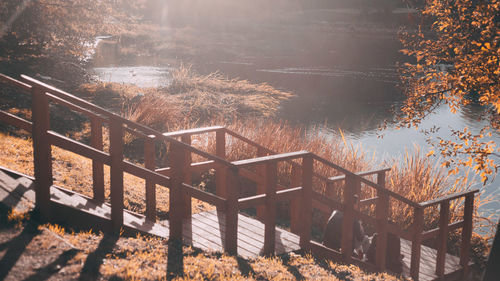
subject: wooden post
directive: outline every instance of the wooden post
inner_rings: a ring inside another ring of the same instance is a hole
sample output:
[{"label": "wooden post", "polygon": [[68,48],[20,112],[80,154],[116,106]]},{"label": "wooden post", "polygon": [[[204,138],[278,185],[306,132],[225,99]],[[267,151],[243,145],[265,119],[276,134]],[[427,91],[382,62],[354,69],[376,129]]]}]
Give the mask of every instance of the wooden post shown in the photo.
[{"label": "wooden post", "polygon": [[[92,159],[92,163],[93,189],[93,199],[100,203],[104,203],[105,198],[104,183],[104,166],[102,162]],[[91,122],[91,146],[94,148],[103,151],[103,130],[102,121],[98,117],[92,116],[90,120]]]},{"label": "wooden post", "polygon": [[[297,196],[290,200],[290,228],[292,233],[299,234],[301,233],[301,200],[303,199]],[[291,182],[292,187],[297,187],[301,186],[302,169],[299,165],[295,164],[296,165],[292,165],[292,169]]]},{"label": "wooden post", "polygon": [[225,186],[227,187],[226,191],[225,214],[225,218],[226,222],[225,225],[224,250],[228,253],[233,255],[237,255],[237,242],[238,220],[238,206],[239,188],[239,184],[238,169],[237,168],[233,169],[226,169],[227,175]]},{"label": "wooden post", "polygon": [[420,207],[415,207],[414,219],[413,226],[413,232],[412,249],[411,258],[410,275],[415,281],[419,281],[420,262],[421,252],[422,232],[423,228],[423,219],[424,209]]},{"label": "wooden post", "polygon": [[447,249],[448,228],[449,220],[449,208],[450,204],[448,200],[441,202],[440,207],[439,228],[438,239],[437,241],[438,245],[437,249],[436,266],[436,274],[439,278],[443,278],[445,270],[444,268],[445,262],[445,257]]},{"label": "wooden post", "polygon": [[462,267],[463,271],[463,275],[464,279],[468,276],[469,272],[469,260],[471,241],[473,225],[474,196],[474,194],[469,194],[465,197],[464,206],[464,216],[463,214],[464,225],[462,230],[462,234],[460,256],[460,263]]},{"label": "wooden post", "polygon": [[334,200],[338,201],[338,198],[335,198],[334,185],[334,183],[332,181],[328,180],[326,181],[325,190],[325,196],[328,198],[334,199]]},{"label": "wooden post", "polygon": [[[155,222],[156,220],[156,184],[149,178],[145,178],[146,198],[146,219]],[[145,138],[144,141],[144,160],[145,168],[154,171],[155,169],[155,136],[152,135]]]},{"label": "wooden post", "polygon": [[301,229],[300,242],[300,247],[304,250],[308,250],[309,248],[311,237],[312,206],[312,188],[313,166],[313,159],[311,155],[304,155],[302,163],[302,185],[303,189],[302,194],[302,201],[300,231]]},{"label": "wooden post", "polygon": [[[191,166],[192,159],[190,150],[184,149],[183,173],[184,175],[183,182],[187,184],[191,185],[192,181]],[[191,198],[192,197],[183,192],[184,210],[183,209],[184,218],[190,218],[192,213]],[[191,145],[192,142],[191,135],[185,134],[187,135],[182,135],[181,140],[183,142],[189,145]]]},{"label": "wooden post", "polygon": [[277,162],[271,162],[266,165],[266,170],[264,178],[264,182],[266,183],[266,202],[265,206],[266,210],[265,219],[265,227],[264,244],[263,255],[270,255],[274,254],[275,250],[275,243],[276,221],[276,204],[277,174]]},{"label": "wooden post", "polygon": [[124,195],[123,186],[123,130],[122,123],[113,117],[110,121],[110,154],[111,158],[110,167],[111,209],[112,229],[115,234],[119,234],[121,228],[123,224]]},{"label": "wooden post", "polygon": [[344,210],[342,224],[341,249],[344,263],[350,263],[352,258],[353,246],[353,236],[354,214],[354,196],[361,182],[354,176],[350,175],[346,175],[345,181],[343,206]]},{"label": "wooden post", "polygon": [[[221,197],[226,198],[226,178],[227,180],[226,171],[226,167],[221,165],[217,165],[216,170],[216,194]],[[225,129],[220,129],[216,131],[216,155],[222,159],[226,159],[226,153],[225,148],[226,144],[225,137]]]},{"label": "wooden post", "polygon": [[[384,187],[385,189],[386,185],[386,171],[381,171],[377,173],[377,184]],[[387,209],[388,207],[387,215],[387,219],[390,220],[391,220],[391,211],[390,200],[389,202],[388,200],[388,204]],[[389,200],[389,198],[387,199]]]},{"label": "wooden post", "polygon": [[[257,218],[261,221],[264,221],[266,218],[266,211],[267,207],[262,205],[256,207],[257,214]],[[261,177],[265,177],[267,171],[267,167],[263,164],[259,164],[256,168],[256,170],[257,174]],[[263,182],[257,183],[257,194],[265,194],[266,192],[266,185],[265,180],[263,184]],[[262,148],[258,146],[257,155],[259,157],[265,156],[267,155],[266,151]]]},{"label": "wooden post", "polygon": [[387,243],[387,231],[389,208],[389,197],[386,191],[377,190],[377,194],[378,198],[376,208],[376,219],[377,217],[376,232],[378,233],[377,237],[376,246],[376,265],[378,270],[383,271],[386,269]]},{"label": "wooden post", "polygon": [[185,204],[182,189],[182,183],[185,177],[184,170],[185,153],[182,147],[171,142],[170,146],[171,150],[170,153],[171,157],[170,166],[172,171],[171,176],[170,198],[169,196],[170,203],[169,216],[170,238],[177,239],[182,241],[182,225],[184,216]]},{"label": "wooden post", "polygon": [[47,219],[50,218],[50,188],[53,184],[52,173],[52,161],[51,146],[47,132],[49,129],[49,105],[48,98],[45,93],[44,89],[33,86],[32,91],[32,116],[33,124],[32,128],[33,148],[34,159],[35,191],[35,206],[40,212],[42,216]]}]

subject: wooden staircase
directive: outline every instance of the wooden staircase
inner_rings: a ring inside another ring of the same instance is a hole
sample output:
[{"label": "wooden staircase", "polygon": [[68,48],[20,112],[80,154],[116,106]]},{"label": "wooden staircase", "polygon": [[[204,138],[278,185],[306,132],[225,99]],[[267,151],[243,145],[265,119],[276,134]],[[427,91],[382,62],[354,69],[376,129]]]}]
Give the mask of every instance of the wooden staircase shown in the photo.
[{"label": "wooden staircase", "polygon": [[[32,100],[32,122],[0,110],[0,121],[31,132],[33,140],[35,175],[31,177],[11,171],[5,170],[14,181],[34,181],[35,188],[20,187],[7,178],[1,193],[4,202],[8,202],[19,191],[33,202],[42,215],[48,219],[87,223],[93,228],[99,226],[104,230],[117,233],[123,228],[127,231],[140,231],[168,238],[180,239],[202,249],[221,250],[246,257],[253,257],[260,254],[279,254],[300,249],[313,252],[317,256],[359,265],[368,270],[386,270],[387,233],[393,233],[402,239],[402,252],[405,256],[403,274],[418,280],[425,280],[462,278],[468,275],[470,242],[472,231],[472,216],[475,190],[453,195],[423,203],[416,203],[385,188],[386,169],[355,174],[308,151],[301,151],[278,154],[224,127],[213,127],[163,133],[133,122],[65,92],[23,75],[20,81],[0,74],[0,81],[30,95]],[[343,226],[350,226],[355,218],[374,226],[378,235],[375,265],[352,257],[352,227],[342,227],[341,252],[326,247],[311,239],[312,209],[328,214],[335,209],[344,211]],[[63,148],[92,160],[93,199],[53,185],[51,146]],[[49,130],[50,103],[58,104],[89,118],[91,126],[91,143],[87,145]],[[124,172],[145,179],[145,214],[137,214],[124,209]],[[398,200],[413,209],[414,218],[410,230],[389,223],[390,200]],[[142,165],[124,160],[123,139],[125,132],[144,140],[144,160]],[[234,141],[242,141],[256,150],[256,158],[228,161],[226,155],[227,145]],[[156,185],[169,187],[170,208],[168,221],[157,221],[156,208]],[[216,174],[216,190],[214,194],[191,186],[193,174],[214,169]],[[290,232],[276,227],[276,205],[282,201],[290,201]],[[446,245],[448,232],[462,228],[462,239],[460,257],[448,255]],[[375,207],[375,216],[353,209],[354,196],[361,194],[361,187],[376,191],[376,197],[362,199],[361,205]],[[192,136],[215,134],[215,153],[209,153],[191,145]],[[424,209],[440,205],[439,228],[424,231]],[[463,200],[464,208],[463,220],[449,224],[449,205],[451,200]],[[191,197],[215,206],[217,211],[192,215]],[[169,147],[168,167],[156,167],[159,160],[154,147],[159,144]],[[240,197],[242,178],[257,184],[257,195]],[[278,164],[290,166],[290,182],[287,187],[278,183]],[[110,166],[110,203],[105,203],[103,165]],[[325,165],[341,176],[325,177],[314,170],[319,165]],[[343,198],[332,198],[326,195],[334,184],[341,184]],[[239,210],[256,207],[258,220],[243,215]],[[103,150],[103,126],[109,129],[109,150]],[[425,246],[421,242],[435,238],[438,246],[435,250]],[[324,184],[324,192],[313,189],[313,182]],[[376,181],[369,180],[376,175]],[[204,159],[197,162],[192,159]]]}]

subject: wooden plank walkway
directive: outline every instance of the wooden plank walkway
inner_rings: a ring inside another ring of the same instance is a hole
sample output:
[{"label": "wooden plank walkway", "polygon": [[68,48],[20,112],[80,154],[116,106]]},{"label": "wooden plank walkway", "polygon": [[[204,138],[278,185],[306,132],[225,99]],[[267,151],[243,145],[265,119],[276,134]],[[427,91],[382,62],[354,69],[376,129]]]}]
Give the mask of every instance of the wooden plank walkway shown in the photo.
[{"label": "wooden plank walkway", "polygon": [[[183,227],[183,233],[184,243],[206,251],[223,251],[225,225],[223,212],[212,211],[195,214],[189,219],[184,220]],[[102,225],[111,218],[111,209],[109,204],[98,204],[92,199],[62,188],[52,186],[51,191],[51,201],[56,205],[65,206],[65,213],[74,218],[75,214],[83,217],[92,218],[90,224],[96,226],[95,222],[100,220]],[[33,208],[34,194],[32,180],[25,177],[14,177],[0,170],[0,203],[7,206],[20,208],[24,211],[28,206]],[[264,223],[239,213],[238,218],[238,254],[245,258],[254,258],[260,255],[264,245]],[[165,238],[169,237],[168,221],[153,223],[146,220],[145,216],[128,211],[124,211],[124,227],[128,232],[133,231],[151,234]],[[420,280],[428,281],[437,279],[435,269],[437,250],[422,245],[420,269]],[[276,228],[276,254],[279,255],[300,249],[299,242],[299,236],[280,228]],[[403,276],[410,277],[411,252],[411,242],[401,238],[401,252],[404,256]],[[446,254],[445,276],[451,277],[460,273],[459,257]]]},{"label": "wooden plank walkway", "polygon": [[[223,239],[225,230],[224,213],[215,211],[210,211],[192,215],[193,218],[185,221],[183,234],[186,243],[198,248],[205,250],[210,250],[223,251]],[[254,258],[262,254],[264,246],[264,224],[258,220],[239,214],[238,217],[238,254],[243,257],[248,258]],[[275,236],[276,242],[276,246],[275,250],[277,255],[282,254],[300,249],[299,242],[299,236],[277,227]]]},{"label": "wooden plank walkway", "polygon": [[[435,273],[436,269],[436,264],[437,250],[431,248],[426,246],[422,245],[421,252],[420,272],[419,276],[419,280],[424,281],[429,281],[438,279]],[[412,242],[401,238],[401,252],[404,256],[403,261],[403,276],[410,276],[411,252],[411,248]],[[448,275],[453,281],[452,275],[458,275],[460,267],[461,269],[459,257],[454,256],[447,253],[445,260],[445,280]]]}]

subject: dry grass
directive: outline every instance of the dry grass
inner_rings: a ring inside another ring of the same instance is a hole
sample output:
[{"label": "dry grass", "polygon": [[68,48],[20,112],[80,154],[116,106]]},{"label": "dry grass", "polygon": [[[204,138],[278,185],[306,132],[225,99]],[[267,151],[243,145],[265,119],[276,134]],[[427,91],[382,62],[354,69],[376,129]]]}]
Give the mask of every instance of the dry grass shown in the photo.
[{"label": "dry grass", "polygon": [[[26,214],[8,218],[8,213],[2,209],[0,220],[7,222],[3,225],[13,230],[17,234],[26,233],[25,228],[34,225],[39,230],[26,240],[26,246],[19,254],[24,265],[14,265],[14,274],[24,280],[23,271],[29,275],[38,268],[51,268],[49,264],[58,263],[58,267],[51,271],[49,276],[55,280],[73,280],[77,279],[94,280],[117,278],[128,280],[294,280],[400,280],[402,279],[386,273],[374,274],[368,273],[355,266],[338,264],[329,261],[317,260],[308,254],[293,253],[277,257],[260,257],[253,259],[245,259],[216,252],[204,252],[188,246],[181,246],[171,241],[149,236],[123,237],[113,237],[91,231],[81,231],[75,232],[58,225],[48,224],[40,225],[34,217]],[[51,255],[48,259],[33,265],[28,261],[32,255],[42,255],[48,252],[62,252],[61,256]],[[65,262],[57,262],[69,246],[72,253]],[[4,240],[3,234],[0,230],[0,241]],[[8,223],[12,218],[14,225]]]},{"label": "dry grass", "polygon": [[[172,82],[170,86],[161,89],[151,88],[144,89],[131,85],[112,83],[84,84],[75,93],[97,104],[122,114],[124,117],[159,130],[169,131],[192,125],[207,123],[213,120],[224,120],[228,122],[235,119],[254,117],[275,117],[280,103],[294,96],[290,93],[282,91],[264,83],[260,84],[251,83],[245,80],[230,79],[218,73],[214,73],[207,75],[199,75],[189,67],[182,66],[172,71]],[[141,92],[144,96],[137,96]]]}]

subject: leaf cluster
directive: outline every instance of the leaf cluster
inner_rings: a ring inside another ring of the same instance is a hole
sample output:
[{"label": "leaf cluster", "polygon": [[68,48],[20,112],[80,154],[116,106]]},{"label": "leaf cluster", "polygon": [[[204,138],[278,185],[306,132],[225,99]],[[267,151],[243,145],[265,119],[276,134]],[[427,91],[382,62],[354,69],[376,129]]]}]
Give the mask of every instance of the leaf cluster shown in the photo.
[{"label": "leaf cluster", "polygon": [[[406,97],[399,115],[399,127],[418,127],[422,119],[441,105],[446,104],[453,113],[471,104],[480,104],[484,109],[481,119],[489,120],[491,126],[483,128],[481,133],[473,136],[468,130],[452,132],[457,141],[440,140],[439,146],[444,157],[453,157],[459,154],[466,154],[468,159],[459,164],[472,167],[477,171],[482,171],[483,180],[496,169],[494,161],[487,158],[494,154],[495,143],[481,141],[486,131],[499,131],[500,99],[500,82],[499,39],[500,5],[497,0],[432,0],[426,2],[421,11],[421,17],[432,24],[426,28],[421,26],[416,30],[402,30],[401,40],[405,48],[401,52],[414,58],[414,62],[404,64],[400,70],[402,84]],[[451,165],[449,160],[446,165]]]}]

